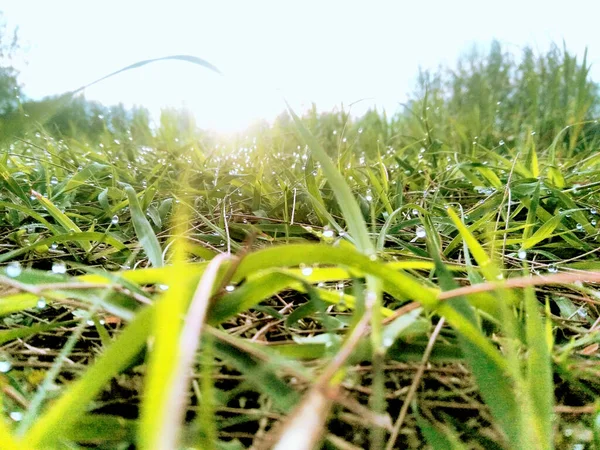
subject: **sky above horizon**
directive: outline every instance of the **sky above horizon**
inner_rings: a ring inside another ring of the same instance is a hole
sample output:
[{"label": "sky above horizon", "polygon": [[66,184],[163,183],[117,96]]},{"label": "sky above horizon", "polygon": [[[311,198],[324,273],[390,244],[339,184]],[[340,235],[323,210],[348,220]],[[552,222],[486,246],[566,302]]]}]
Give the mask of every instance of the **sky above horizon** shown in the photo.
[{"label": "sky above horizon", "polygon": [[157,2],[136,0],[95,2],[76,0],[3,0],[0,9],[9,28],[18,27],[22,49],[16,62],[25,96],[35,99],[70,91],[137,61],[176,54],[189,54],[205,59],[219,68],[225,75],[220,76],[197,66],[177,61],[164,61],[123,73],[85,90],[86,98],[107,104],[144,105],[156,115],[162,106],[186,107],[193,112],[200,127],[226,131],[239,130],[261,117],[270,121],[285,108],[284,98],[295,108],[300,109],[314,102],[320,111],[330,111],[342,105],[359,115],[374,105],[392,114],[414,89],[419,67],[434,68],[441,64],[453,66],[460,55],[470,50],[473,45],[488,46],[492,39],[498,39],[506,49],[518,54],[526,44],[540,51],[546,51],[552,42],[566,41],[569,50],[581,56],[587,45],[592,78],[600,81],[600,34],[595,32],[600,3],[590,0],[568,2],[549,0],[489,2],[472,0],[414,2],[404,1],[218,1],[183,1]]}]

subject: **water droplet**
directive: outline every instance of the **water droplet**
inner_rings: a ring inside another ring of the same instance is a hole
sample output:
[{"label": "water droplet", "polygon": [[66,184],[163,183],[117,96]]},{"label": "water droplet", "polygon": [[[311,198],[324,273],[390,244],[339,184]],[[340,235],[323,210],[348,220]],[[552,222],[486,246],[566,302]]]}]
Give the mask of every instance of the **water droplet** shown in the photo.
[{"label": "water droplet", "polygon": [[119,220],[119,217],[116,215],[114,215],[111,220],[111,223],[114,225],[118,224]]},{"label": "water droplet", "polygon": [[583,225],[581,223],[577,223],[576,226],[577,230],[581,231],[582,229],[583,231]]},{"label": "water droplet", "polygon": [[165,284],[159,284],[158,287],[161,291],[165,291],[169,289],[169,286]]},{"label": "water droplet", "polygon": [[596,219],[592,219],[591,221],[591,225],[596,226],[597,224],[597,223]]},{"label": "water droplet", "polygon": [[337,130],[334,130],[333,133],[333,135],[337,135]]},{"label": "water droplet", "polygon": [[558,272],[558,268],[554,264],[550,264],[547,269],[548,272],[551,273],[556,273]]},{"label": "water droplet", "polygon": [[12,363],[9,360],[5,359],[0,359],[0,373],[6,373],[10,371],[12,367]]},{"label": "water droplet", "polygon": [[531,136],[533,136],[537,134],[535,133],[537,132],[533,131],[531,132]]},{"label": "water droplet", "polygon": [[368,195],[364,198],[366,198],[366,200],[370,202],[373,199],[371,195]]},{"label": "water droplet", "polygon": [[419,227],[416,231],[416,237],[420,239],[425,238],[426,236],[426,232],[424,228]]},{"label": "water droplet", "polygon": [[323,236],[326,238],[333,238],[335,236],[335,232],[332,230],[324,230],[323,232]]},{"label": "water droplet", "polygon": [[499,143],[500,147],[501,146],[505,144],[504,140],[500,140]]},{"label": "water droplet", "polygon": [[362,134],[363,130],[363,128],[359,128],[358,131],[359,134]]},{"label": "water droplet", "polygon": [[20,275],[22,271],[22,270],[21,266],[19,262],[12,262],[8,264],[6,268],[6,272],[7,276],[12,277],[16,277]]},{"label": "water droplet", "polygon": [[67,268],[64,262],[58,261],[59,262],[54,262],[52,266],[52,272],[58,274],[62,274],[66,273],[67,269]]},{"label": "water droplet", "polygon": [[385,348],[389,348],[394,342],[394,340],[393,339],[389,337],[385,337],[383,340],[383,345]]},{"label": "water droplet", "polygon": [[39,309],[44,309],[47,305],[47,304],[46,300],[42,297],[40,297],[37,302],[36,307]]},{"label": "water droplet", "polygon": [[597,210],[595,208],[591,208],[590,210],[590,214],[595,215],[597,214]]},{"label": "water droplet", "polygon": [[86,324],[89,326],[93,326],[94,324],[94,320],[90,319],[86,321]]},{"label": "water droplet", "polygon": [[53,185],[57,185],[58,184],[58,180],[54,175],[49,182]]},{"label": "water droplet", "polygon": [[524,250],[519,250],[518,253],[518,258],[524,260],[522,259],[526,259],[527,255],[527,252]]},{"label": "water droplet", "polygon": [[306,276],[310,276],[313,272],[313,269],[310,267],[302,267],[301,270],[302,275]]},{"label": "water droplet", "polygon": [[584,318],[588,315],[586,310],[582,308],[580,308],[577,310],[577,314],[582,318]]},{"label": "water droplet", "polygon": [[18,411],[14,411],[9,414],[9,415],[12,420],[16,422],[18,422],[22,420],[23,418],[23,413]]},{"label": "water droplet", "polygon": [[56,243],[52,243],[51,246],[52,249],[55,250],[58,248],[58,244]]},{"label": "water droplet", "polygon": [[233,292],[235,290],[235,286],[231,285],[227,285],[225,288],[226,291],[229,292]]}]

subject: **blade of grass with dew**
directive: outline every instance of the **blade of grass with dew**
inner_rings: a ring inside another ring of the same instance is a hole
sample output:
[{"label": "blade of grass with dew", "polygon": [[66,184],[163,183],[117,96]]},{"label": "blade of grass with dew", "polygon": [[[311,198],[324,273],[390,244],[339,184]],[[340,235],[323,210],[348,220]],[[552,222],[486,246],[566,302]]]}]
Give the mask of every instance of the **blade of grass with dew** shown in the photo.
[{"label": "blade of grass with dew", "polygon": [[[67,232],[82,233],[78,226],[65,214],[48,199],[39,193],[31,189],[31,193],[38,201],[50,214]],[[80,246],[84,251],[89,252],[92,247],[90,241],[80,241]]]},{"label": "blade of grass with dew", "polygon": [[129,185],[123,183],[123,188],[127,195],[129,202],[133,226],[139,241],[147,256],[151,264],[155,267],[163,267],[162,249],[154,232],[139,204],[135,190]]},{"label": "blade of grass with dew", "polygon": [[[534,234],[529,237],[524,239],[521,247],[524,251],[532,248],[537,244],[542,241],[551,237],[556,229],[560,224],[564,215],[560,213],[541,225]],[[527,230],[528,228],[524,229]]]},{"label": "blade of grass with dew", "polygon": [[79,242],[82,247],[88,244],[90,245],[90,251],[92,248],[90,242],[105,243],[111,245],[117,252],[128,248],[121,242],[114,237],[105,233],[97,232],[84,232],[80,231],[72,233],[61,234],[39,240],[33,244],[4,253],[0,255],[0,263],[8,261],[16,257],[34,250],[38,247],[45,245],[49,246],[55,243]]},{"label": "blade of grass with dew", "polygon": [[35,211],[25,206],[20,205],[16,203],[12,203],[0,201],[0,207],[8,209],[13,209],[21,212],[24,214],[33,218],[45,226],[48,230],[57,235],[61,233],[56,227],[48,222],[45,218]]}]

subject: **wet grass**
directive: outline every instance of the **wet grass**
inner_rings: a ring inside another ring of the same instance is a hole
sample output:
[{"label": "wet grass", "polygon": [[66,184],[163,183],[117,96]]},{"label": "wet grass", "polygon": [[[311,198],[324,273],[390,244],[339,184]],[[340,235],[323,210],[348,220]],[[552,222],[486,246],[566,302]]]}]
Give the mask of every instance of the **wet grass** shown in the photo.
[{"label": "wet grass", "polygon": [[271,126],[263,123],[232,137],[197,131],[179,116],[165,114],[160,128],[149,135],[107,124],[99,138],[92,140],[83,128],[58,136],[51,124],[58,104],[68,104],[68,96],[7,118],[0,163],[0,377],[3,417],[0,436],[5,448],[247,448],[312,448],[420,447],[427,443],[434,448],[570,448],[600,445],[598,424],[599,272],[598,248],[599,171],[596,85],[588,79],[588,64],[557,48],[541,56],[527,50],[516,60],[494,43],[489,54],[470,54],[454,70],[421,74],[420,88],[404,110],[391,118],[373,111],[356,120],[343,111],[319,115],[313,110],[299,117],[290,109]]}]

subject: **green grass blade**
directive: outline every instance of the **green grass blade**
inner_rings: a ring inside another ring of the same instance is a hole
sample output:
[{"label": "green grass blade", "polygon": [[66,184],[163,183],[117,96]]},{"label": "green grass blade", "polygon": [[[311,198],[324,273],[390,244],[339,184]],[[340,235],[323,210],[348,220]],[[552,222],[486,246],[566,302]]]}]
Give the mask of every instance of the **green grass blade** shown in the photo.
[{"label": "green grass blade", "polygon": [[323,172],[331,186],[333,190],[348,226],[350,233],[355,240],[357,247],[360,251],[368,256],[374,254],[374,248],[369,236],[367,228],[359,206],[343,176],[339,173],[335,166],[323,148],[320,144],[305,127],[301,120],[288,104],[288,110],[293,119],[297,129],[304,142],[308,145],[313,156],[321,165]]},{"label": "green grass blade", "polygon": [[53,447],[67,430],[74,426],[79,418],[85,411],[89,404],[111,378],[127,365],[138,353],[142,348],[150,331],[150,325],[155,311],[151,306],[142,310],[114,342],[78,381],[74,382],[60,398],[37,420],[29,431],[24,437],[26,448],[48,448]]},{"label": "green grass blade", "polygon": [[147,256],[151,264],[155,267],[163,267],[163,262],[162,251],[158,240],[139,203],[134,189],[129,184],[122,184],[127,195],[129,202],[133,226],[139,241]]}]

